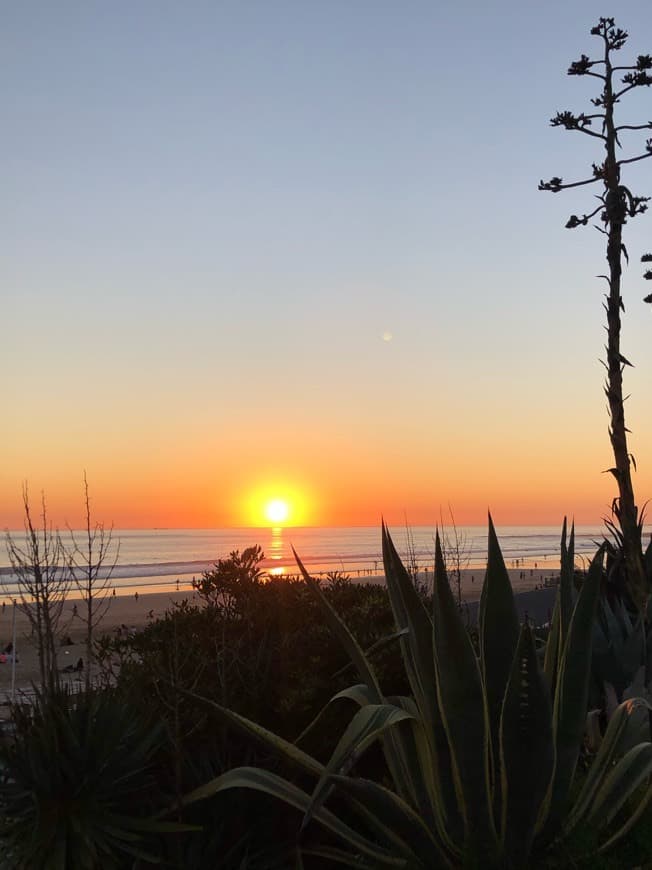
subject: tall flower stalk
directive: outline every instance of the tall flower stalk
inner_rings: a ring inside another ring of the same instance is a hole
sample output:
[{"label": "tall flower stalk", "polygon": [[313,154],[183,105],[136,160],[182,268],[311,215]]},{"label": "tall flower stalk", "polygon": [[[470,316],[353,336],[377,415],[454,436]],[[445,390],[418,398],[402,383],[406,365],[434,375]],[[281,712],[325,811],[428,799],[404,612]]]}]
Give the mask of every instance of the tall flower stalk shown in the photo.
[{"label": "tall flower stalk", "polygon": [[601,185],[598,206],[588,214],[571,216],[565,226],[570,229],[587,225],[595,218],[601,222],[596,226],[607,238],[606,255],[609,274],[601,276],[608,284],[605,307],[607,317],[606,376],[605,390],[610,418],[609,432],[615,465],[608,470],[617,481],[618,495],[613,501],[612,510],[622,534],[626,576],[632,601],[643,612],[649,595],[642,549],[642,517],[635,499],[631,470],[637,466],[628,446],[623,390],[624,367],[632,365],[621,351],[621,313],[625,310],[621,293],[622,258],[628,256],[623,240],[623,228],[628,220],[646,211],[649,198],[634,196],[621,180],[622,166],[652,157],[652,138],[646,140],[644,152],[629,158],[619,157],[621,138],[633,131],[652,130],[652,121],[639,124],[616,124],[615,107],[629,91],[652,85],[652,55],[640,55],[632,65],[615,65],[614,56],[626,43],[629,34],[615,26],[614,18],[601,18],[590,33],[602,40],[602,58],[593,60],[584,54],[568,68],[568,75],[593,77],[601,83],[602,91],[590,101],[596,111],[578,114],[567,111],[558,112],[551,120],[551,125],[582,133],[603,142],[604,161],[592,164],[592,177],[566,184],[559,176],[540,182],[539,189],[556,192],[569,188],[595,184]]}]

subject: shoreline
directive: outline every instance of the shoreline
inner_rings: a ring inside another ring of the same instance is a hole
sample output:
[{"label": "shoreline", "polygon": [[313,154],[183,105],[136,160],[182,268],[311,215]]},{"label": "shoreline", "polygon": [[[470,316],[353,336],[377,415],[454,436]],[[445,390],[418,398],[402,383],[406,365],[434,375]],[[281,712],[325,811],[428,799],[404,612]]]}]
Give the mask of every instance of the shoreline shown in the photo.
[{"label": "shoreline", "polygon": [[[107,588],[111,597],[133,597],[137,591],[139,595],[188,593],[192,594],[192,582],[204,572],[196,570],[192,572],[169,572],[111,578]],[[559,558],[539,557],[513,559],[505,563],[514,588],[521,584],[530,589],[528,579],[536,583],[545,578],[549,579],[559,575]],[[304,563],[311,576],[326,582],[329,575],[343,575],[354,583],[384,583],[384,575],[377,565],[382,560],[377,560],[374,567],[343,568],[339,567],[324,567],[324,563],[318,563],[316,570],[308,563]],[[474,595],[473,584],[483,583],[487,559],[460,569],[467,595]],[[301,576],[297,568],[285,566],[264,569],[270,578],[296,579]],[[16,595],[5,586],[0,584],[0,608],[3,603],[9,608]],[[431,582],[434,568],[431,563],[426,565],[419,563],[419,578]],[[74,584],[66,595],[66,600],[73,601],[82,598]],[[467,590],[466,579],[472,584]],[[582,554],[575,557],[582,561]]]},{"label": "shoreline", "polygon": [[[171,587],[145,592],[138,589],[121,594],[109,595],[109,608],[95,632],[95,637],[114,633],[123,625],[130,631],[140,631],[151,621],[161,617],[177,603],[184,599],[200,605],[200,598],[190,584]],[[545,621],[550,611],[559,571],[529,568],[508,568],[520,615]],[[16,643],[19,659],[16,665],[16,691],[29,691],[32,684],[38,681],[38,661],[35,647],[30,637],[30,626],[27,616],[16,606]],[[84,625],[80,617],[74,615],[80,601],[78,596],[70,595],[66,599],[58,636],[70,636],[73,645],[57,648],[60,668],[73,663],[80,657],[85,658],[84,637]],[[474,622],[484,580],[484,571],[468,568],[461,570],[461,593],[470,621]],[[0,611],[0,650],[12,640],[13,605],[7,603]],[[11,664],[3,662],[0,666],[0,701],[6,698],[11,688]],[[352,577],[351,582],[358,586],[368,583],[385,584],[385,579],[382,573]],[[426,584],[432,583],[432,571],[421,571],[418,578]],[[75,675],[70,678],[69,683],[80,682],[79,677]],[[453,592],[457,597],[457,586],[453,581]]]}]

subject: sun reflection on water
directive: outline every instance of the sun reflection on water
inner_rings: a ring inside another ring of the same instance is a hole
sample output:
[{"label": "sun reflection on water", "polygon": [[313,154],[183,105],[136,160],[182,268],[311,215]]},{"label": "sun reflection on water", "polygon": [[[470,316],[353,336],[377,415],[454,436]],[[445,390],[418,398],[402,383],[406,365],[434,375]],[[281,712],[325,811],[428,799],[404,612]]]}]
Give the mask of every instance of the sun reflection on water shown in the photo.
[{"label": "sun reflection on water", "polygon": [[[270,529],[271,537],[269,541],[267,554],[269,561],[276,562],[283,560],[284,556],[283,531],[282,527],[274,527]],[[268,572],[271,577],[278,577],[285,575],[285,568],[281,566],[271,566]]]}]

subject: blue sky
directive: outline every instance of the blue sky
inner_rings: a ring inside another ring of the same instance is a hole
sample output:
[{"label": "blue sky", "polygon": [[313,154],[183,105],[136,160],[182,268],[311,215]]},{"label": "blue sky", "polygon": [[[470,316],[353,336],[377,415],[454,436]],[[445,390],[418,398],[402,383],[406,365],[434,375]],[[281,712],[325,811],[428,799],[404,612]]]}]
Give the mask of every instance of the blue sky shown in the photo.
[{"label": "blue sky", "polygon": [[[0,359],[8,373],[7,465],[0,481],[18,504],[20,480],[62,495],[86,467],[112,511],[121,503],[110,487],[127,486],[140,468],[143,502],[180,493],[177,466],[194,479],[196,456],[210,469],[210,485],[233,492],[233,464],[246,476],[262,451],[282,459],[262,463],[259,474],[290,474],[294,456],[304,478],[315,463],[331,463],[335,476],[349,474],[341,453],[364,457],[373,443],[378,470],[393,462],[416,480],[425,462],[432,466],[433,506],[455,500],[454,481],[436,467],[466,464],[486,481],[463,505],[470,517],[504,491],[510,441],[518,441],[520,479],[545,451],[584,468],[585,477],[555,491],[563,504],[609,455],[601,389],[601,304],[602,239],[594,230],[564,230],[567,216],[590,207],[591,192],[538,193],[539,178],[583,176],[600,153],[589,138],[548,128],[548,119],[560,108],[583,110],[594,87],[564,73],[570,61],[599,47],[588,31],[603,10],[595,2],[396,2],[24,3],[5,7],[2,36],[3,182],[1,274],[6,304]],[[646,291],[637,263],[627,272],[624,351],[638,366],[629,377],[633,437],[652,426],[650,312],[639,302]],[[652,4],[633,0],[617,21],[633,35],[625,55],[652,52]],[[649,215],[627,227],[633,261],[652,246]],[[648,90],[628,102],[627,115],[634,123],[652,118],[652,93]],[[645,161],[626,174],[637,193],[652,193],[650,165]],[[642,483],[652,490],[652,457],[642,437],[635,450],[648,456]],[[412,505],[408,484],[399,496],[401,511]]]}]

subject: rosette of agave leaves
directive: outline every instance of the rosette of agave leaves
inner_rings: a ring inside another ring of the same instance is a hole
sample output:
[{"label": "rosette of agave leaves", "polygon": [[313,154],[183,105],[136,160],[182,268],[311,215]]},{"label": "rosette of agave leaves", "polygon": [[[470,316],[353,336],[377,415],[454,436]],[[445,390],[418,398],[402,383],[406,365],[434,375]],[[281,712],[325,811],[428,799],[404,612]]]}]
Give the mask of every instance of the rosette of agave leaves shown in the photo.
[{"label": "rosette of agave leaves", "polygon": [[[186,796],[186,804],[232,788],[256,789],[284,801],[304,813],[297,848],[297,866],[309,855],[357,868],[525,867],[548,849],[567,848],[579,829],[595,831],[594,849],[604,851],[625,835],[639,819],[651,796],[652,744],[643,741],[627,749],[628,725],[645,700],[631,698],[616,709],[589,771],[578,768],[585,728],[591,660],[591,640],[604,554],[600,548],[590,566],[576,597],[573,591],[573,529],[568,538],[564,521],[561,546],[561,577],[543,667],[539,664],[533,631],[527,623],[520,627],[509,578],[490,516],[487,566],[479,613],[479,652],[474,646],[451,592],[437,536],[434,592],[431,610],[419,595],[383,523],[382,536],[385,575],[411,696],[386,698],[369,659],[297,557],[304,579],[322,606],[325,619],[348,652],[359,681],[331,700],[354,700],[358,708],[326,764],[240,715],[204,699],[220,717],[258,739],[295,765],[304,783],[307,775],[314,783],[308,790],[267,770],[249,767],[234,768]],[[381,783],[356,774],[356,760],[375,741],[381,741],[388,774]],[[328,834],[319,846],[319,827]]]}]

